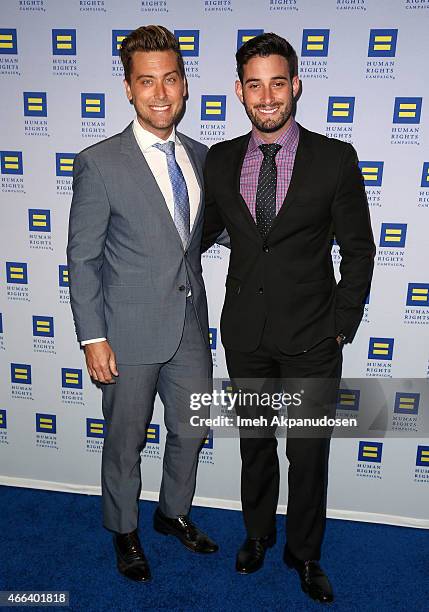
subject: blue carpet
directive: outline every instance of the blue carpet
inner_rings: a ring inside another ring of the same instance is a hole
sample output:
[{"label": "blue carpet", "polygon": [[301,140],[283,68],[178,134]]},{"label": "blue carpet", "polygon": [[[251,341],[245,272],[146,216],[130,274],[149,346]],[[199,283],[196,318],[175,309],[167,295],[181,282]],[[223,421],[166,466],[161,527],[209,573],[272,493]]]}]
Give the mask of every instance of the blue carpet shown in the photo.
[{"label": "blue carpet", "polygon": [[[152,583],[140,584],[129,582],[116,572],[110,534],[101,527],[101,506],[99,497],[0,486],[1,529],[0,590],[69,590],[71,610],[115,610],[126,611],[149,610],[173,610],[189,612],[193,610],[278,611],[320,610],[324,606],[312,602],[301,592],[297,575],[285,567],[281,559],[284,540],[283,517],[278,517],[279,538],[275,547],[268,551],[263,569],[250,576],[237,575],[234,570],[235,553],[243,539],[242,515],[238,512],[194,507],[192,514],[194,521],[220,544],[219,554],[205,556],[188,552],[175,538],[162,536],[153,531],[151,521],[155,504],[141,501],[140,534],[153,574]],[[325,608],[332,610],[351,611],[410,610],[414,612],[427,611],[429,606],[429,532],[422,530],[329,519],[325,539],[323,565],[334,585],[336,601]]]}]

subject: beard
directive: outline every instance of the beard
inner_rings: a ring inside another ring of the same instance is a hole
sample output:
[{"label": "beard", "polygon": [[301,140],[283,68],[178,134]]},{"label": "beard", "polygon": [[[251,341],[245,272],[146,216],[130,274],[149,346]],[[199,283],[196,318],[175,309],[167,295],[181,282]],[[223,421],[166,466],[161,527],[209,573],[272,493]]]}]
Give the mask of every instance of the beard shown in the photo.
[{"label": "beard", "polygon": [[280,129],[286,124],[290,117],[292,112],[292,103],[288,104],[286,103],[276,118],[268,117],[265,119],[261,118],[256,111],[259,108],[266,108],[267,105],[258,105],[251,108],[244,102],[245,111],[251,122],[260,132],[269,133],[274,132]]}]

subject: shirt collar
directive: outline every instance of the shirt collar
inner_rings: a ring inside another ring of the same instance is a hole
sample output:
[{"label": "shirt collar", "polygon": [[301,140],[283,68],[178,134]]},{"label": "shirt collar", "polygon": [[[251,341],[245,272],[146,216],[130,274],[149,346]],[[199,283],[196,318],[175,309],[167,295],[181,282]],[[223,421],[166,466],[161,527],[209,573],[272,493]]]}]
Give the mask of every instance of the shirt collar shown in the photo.
[{"label": "shirt collar", "polygon": [[[292,115],[290,125],[274,142],[282,146],[282,148],[292,151],[296,151],[298,145],[299,135],[299,129],[295,120]],[[252,132],[248,147],[248,153],[254,153],[261,144],[266,144],[264,140],[257,134],[254,128],[252,128]]]},{"label": "shirt collar", "polygon": [[151,148],[154,144],[159,143],[164,143],[170,141],[177,143],[175,127],[173,125],[173,130],[167,140],[163,140],[147,130],[143,128],[139,122],[136,116],[133,122],[133,132],[136,139],[142,151],[145,151]]}]

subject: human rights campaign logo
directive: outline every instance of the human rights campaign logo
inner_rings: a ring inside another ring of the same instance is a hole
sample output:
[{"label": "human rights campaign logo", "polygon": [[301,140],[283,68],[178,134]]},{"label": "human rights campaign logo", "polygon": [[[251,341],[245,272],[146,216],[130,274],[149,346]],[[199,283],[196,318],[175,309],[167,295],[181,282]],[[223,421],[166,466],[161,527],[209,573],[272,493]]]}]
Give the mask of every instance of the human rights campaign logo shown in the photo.
[{"label": "human rights campaign logo", "polygon": [[81,93],[81,114],[82,118],[105,118],[105,94],[101,93]]},{"label": "human rights campaign logo", "polygon": [[59,286],[62,287],[69,287],[69,275],[68,266],[64,265],[60,265],[58,266],[59,276]]},{"label": "human rights campaign logo", "polygon": [[74,160],[76,156],[76,153],[56,153],[56,176],[71,177],[73,176],[73,166]]},{"label": "human rights campaign logo", "polygon": [[120,55],[120,51],[121,45],[124,39],[130,34],[131,30],[112,30],[112,56],[118,56]]},{"label": "human rights campaign logo", "polygon": [[52,51],[53,55],[76,55],[76,29],[52,29]]},{"label": "human rights campaign logo", "polygon": [[62,368],[61,373],[62,387],[72,389],[83,389],[83,382],[82,371],[81,369],[67,368]]},{"label": "human rights campaign logo", "polygon": [[429,284],[425,283],[410,283],[408,284],[406,306],[422,307],[429,307]]},{"label": "human rights campaign logo", "polygon": [[368,57],[395,57],[396,51],[398,33],[398,29],[371,29],[370,31],[368,51]]},{"label": "human rights campaign logo", "polygon": [[419,124],[421,115],[422,103],[422,97],[396,97],[394,104],[393,123],[398,124]]},{"label": "human rights campaign logo", "polygon": [[151,423],[147,428],[147,433],[146,437],[147,443],[155,444],[159,444],[160,442],[160,425],[158,424],[153,424]]},{"label": "human rights campaign logo", "polygon": [[43,433],[56,434],[57,430],[56,419],[56,415],[52,414],[36,413],[36,432]]},{"label": "human rights campaign logo", "polygon": [[329,41],[329,37],[330,29],[304,29],[303,31],[301,55],[303,57],[328,57]]},{"label": "human rights campaign logo", "polygon": [[336,406],[337,410],[353,410],[358,411],[360,402],[360,390],[343,389],[339,389],[337,397],[337,404]]},{"label": "human rights campaign logo", "polygon": [[11,363],[11,382],[15,384],[31,384],[32,382],[31,365],[25,364]]},{"label": "human rights campaign logo", "polygon": [[226,117],[226,95],[202,95],[201,98],[201,120],[208,121],[225,121]]},{"label": "human rights campaign logo", "polygon": [[423,188],[429,188],[429,162],[424,162],[422,170],[421,185],[419,185]]},{"label": "human rights campaign logo", "polygon": [[32,316],[33,326],[33,336],[49,337],[54,338],[54,321],[53,317],[47,316]]},{"label": "human rights campaign logo", "polygon": [[364,181],[365,187],[382,187],[382,182],[384,165],[384,161],[360,161],[359,165]]},{"label": "human rights campaign logo", "polygon": [[399,414],[417,415],[418,413],[420,398],[420,393],[401,392],[397,392],[395,396],[394,409],[394,413]]},{"label": "human rights campaign logo", "polygon": [[28,209],[29,225],[29,231],[36,232],[51,232],[51,223],[50,210],[44,209]]},{"label": "human rights campaign logo", "polygon": [[264,33],[264,29],[250,29],[242,30],[242,29],[237,31],[237,50],[241,48],[241,46],[247,42],[255,37],[260,35]]},{"label": "human rights campaign logo", "polygon": [[214,445],[213,438],[213,430],[209,428],[209,432],[203,443],[202,449],[213,449]]},{"label": "human rights campaign logo", "polygon": [[420,466],[429,468],[429,446],[418,445],[417,449],[416,462],[416,466]]},{"label": "human rights campaign logo", "polygon": [[17,44],[17,29],[10,29],[0,28],[0,54],[12,54],[16,55],[18,53]]},{"label": "human rights campaign logo", "polygon": [[404,248],[405,246],[407,230],[407,224],[391,223],[382,223],[381,227],[380,240],[379,247],[387,247]]},{"label": "human rights campaign logo", "polygon": [[24,106],[24,116],[29,117],[47,117],[47,92],[23,92]]},{"label": "human rights campaign logo", "polygon": [[28,274],[27,263],[21,262],[6,262],[6,275],[7,283],[12,284],[28,284]]},{"label": "human rights campaign logo", "polygon": [[180,50],[183,57],[199,57],[199,44],[200,30],[175,30],[174,33],[175,36],[178,41]]},{"label": "human rights campaign logo", "polygon": [[7,429],[7,414],[5,409],[1,409],[0,412],[0,429]]},{"label": "human rights campaign logo", "polygon": [[87,437],[98,438],[105,438],[105,422],[103,419],[87,418],[86,421],[86,433]]},{"label": "human rights campaign logo", "polygon": [[355,97],[334,97],[330,96],[328,102],[327,121],[331,123],[352,123],[354,117]]},{"label": "human rights campaign logo", "polygon": [[21,151],[1,151],[0,155],[1,173],[4,174],[23,175],[23,155]]},{"label": "human rights campaign logo", "polygon": [[383,442],[376,442],[360,441],[359,444],[358,457],[358,461],[364,462],[370,462],[381,463],[382,457]]},{"label": "human rights campaign logo", "polygon": [[209,328],[209,343],[210,349],[215,350],[217,346],[217,328]]},{"label": "human rights campaign logo", "polygon": [[371,337],[369,341],[368,359],[383,360],[392,360],[393,356],[394,342],[394,338]]}]

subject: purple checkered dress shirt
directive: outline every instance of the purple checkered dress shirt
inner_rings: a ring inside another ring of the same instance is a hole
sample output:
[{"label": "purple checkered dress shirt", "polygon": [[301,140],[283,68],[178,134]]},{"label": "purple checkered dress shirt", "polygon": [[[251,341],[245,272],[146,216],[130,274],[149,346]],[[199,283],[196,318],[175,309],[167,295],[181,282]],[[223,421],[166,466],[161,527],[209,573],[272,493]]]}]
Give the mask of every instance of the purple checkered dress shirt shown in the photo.
[{"label": "purple checkered dress shirt", "polygon": [[[276,215],[279,212],[287,193],[290,184],[299,138],[299,128],[292,116],[290,127],[274,142],[282,146],[275,159],[277,168],[276,209]],[[259,174],[261,165],[263,160],[263,154],[259,147],[260,144],[266,144],[253,130],[243,162],[240,179],[240,192],[249,209],[256,223],[256,198]]]}]

